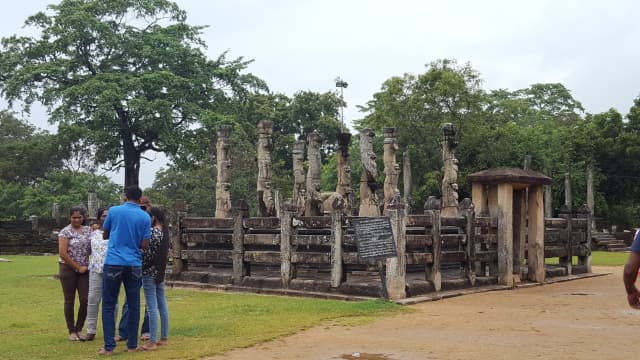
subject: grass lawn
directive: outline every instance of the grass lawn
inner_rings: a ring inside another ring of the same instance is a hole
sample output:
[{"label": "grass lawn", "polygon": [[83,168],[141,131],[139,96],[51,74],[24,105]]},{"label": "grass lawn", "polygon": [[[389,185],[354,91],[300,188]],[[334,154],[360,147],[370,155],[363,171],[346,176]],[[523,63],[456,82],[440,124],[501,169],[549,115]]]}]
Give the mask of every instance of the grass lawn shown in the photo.
[{"label": "grass lawn", "polygon": [[[616,252],[596,251],[592,251],[592,266],[621,266],[625,264],[629,255],[629,252]],[[559,258],[549,258],[545,259],[545,263],[550,264],[559,264]],[[572,264],[577,265],[577,258],[575,255],[572,260]]]},{"label": "grass lawn", "polygon": [[[125,345],[119,342],[115,354],[119,358],[152,359],[194,359],[214,355],[234,348],[245,347],[294,333],[320,324],[335,325],[348,325],[365,323],[381,316],[409,310],[388,302],[380,301],[348,302],[312,299],[167,289],[170,318],[170,345],[153,352],[137,353],[124,353]],[[56,256],[2,256],[12,261],[0,263],[0,356],[5,359],[83,359],[100,358],[94,353],[103,343],[100,323],[96,342],[71,342],[67,340],[67,333],[63,313],[63,297],[59,280],[54,278],[58,268]]]}]

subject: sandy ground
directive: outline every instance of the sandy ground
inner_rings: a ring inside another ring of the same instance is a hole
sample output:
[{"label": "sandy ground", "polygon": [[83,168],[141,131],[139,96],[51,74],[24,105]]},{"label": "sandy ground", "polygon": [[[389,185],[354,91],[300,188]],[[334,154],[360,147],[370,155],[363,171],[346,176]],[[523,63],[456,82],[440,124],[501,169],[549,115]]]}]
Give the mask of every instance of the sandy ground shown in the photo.
[{"label": "sandy ground", "polygon": [[409,306],[416,311],[381,319],[365,326],[321,326],[281,339],[269,342],[250,348],[236,350],[210,359],[248,359],[252,360],[275,359],[361,359],[365,360],[436,359],[582,359],[638,359],[638,345],[640,341],[640,312],[628,308],[622,282],[622,268],[599,268],[593,271],[610,275],[534,287],[475,294]]}]

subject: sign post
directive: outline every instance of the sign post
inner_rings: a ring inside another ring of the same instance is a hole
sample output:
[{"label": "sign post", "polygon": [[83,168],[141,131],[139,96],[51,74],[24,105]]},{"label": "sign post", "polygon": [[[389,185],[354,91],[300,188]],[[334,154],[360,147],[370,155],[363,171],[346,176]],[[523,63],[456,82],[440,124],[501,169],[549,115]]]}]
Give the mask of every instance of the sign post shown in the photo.
[{"label": "sign post", "polygon": [[355,230],[355,236],[359,258],[376,260],[381,278],[382,288],[382,295],[385,299],[389,298],[386,286],[386,268],[384,264],[385,259],[397,256],[396,245],[392,230],[390,219],[387,217],[373,217],[369,218],[361,218],[352,220]]}]

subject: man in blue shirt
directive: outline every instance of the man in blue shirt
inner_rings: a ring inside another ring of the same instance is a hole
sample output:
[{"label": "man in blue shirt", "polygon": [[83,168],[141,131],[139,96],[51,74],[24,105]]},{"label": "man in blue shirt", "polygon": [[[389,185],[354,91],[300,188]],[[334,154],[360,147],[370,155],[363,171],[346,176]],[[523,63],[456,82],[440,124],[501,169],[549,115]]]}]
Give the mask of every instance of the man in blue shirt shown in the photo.
[{"label": "man in blue shirt", "polygon": [[[103,271],[103,298],[102,319],[104,339],[104,348],[97,352],[102,355],[111,355],[116,346],[115,337],[115,309],[121,284],[124,284],[126,298],[129,308],[129,314],[127,328],[129,334],[137,334],[140,317],[140,293],[142,273],[142,260],[141,249],[148,247],[150,236],[151,223],[149,215],[140,208],[141,189],[137,186],[130,186],[125,189],[125,203],[118,206],[110,207],[108,215],[103,225],[104,230],[103,237],[109,239],[109,243]],[[128,351],[137,351],[137,336],[129,336],[127,340]]]},{"label": "man in blue shirt", "polygon": [[640,309],[640,293],[635,285],[640,267],[640,228],[636,233],[634,240],[631,247],[631,252],[624,268],[623,279],[627,295],[627,299],[630,306],[636,309]]}]

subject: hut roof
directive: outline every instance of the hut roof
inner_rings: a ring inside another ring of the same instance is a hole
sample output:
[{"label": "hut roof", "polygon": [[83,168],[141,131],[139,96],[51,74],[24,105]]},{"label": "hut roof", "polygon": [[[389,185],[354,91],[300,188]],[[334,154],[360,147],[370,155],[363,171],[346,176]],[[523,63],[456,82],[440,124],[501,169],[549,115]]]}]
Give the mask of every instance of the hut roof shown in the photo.
[{"label": "hut roof", "polygon": [[549,185],[553,182],[551,178],[541,173],[532,170],[528,170],[517,168],[497,168],[493,169],[489,169],[480,171],[467,176],[467,181],[474,183],[490,184],[511,183],[538,185]]}]

